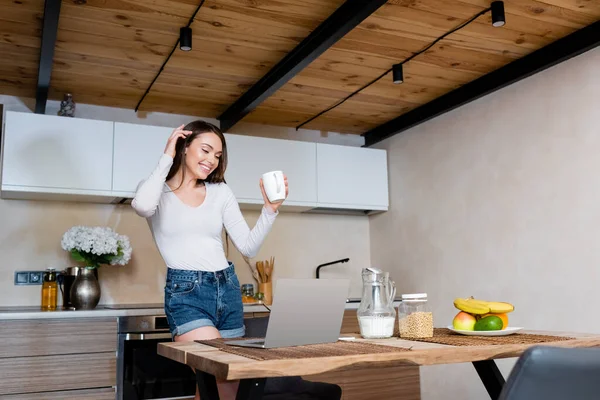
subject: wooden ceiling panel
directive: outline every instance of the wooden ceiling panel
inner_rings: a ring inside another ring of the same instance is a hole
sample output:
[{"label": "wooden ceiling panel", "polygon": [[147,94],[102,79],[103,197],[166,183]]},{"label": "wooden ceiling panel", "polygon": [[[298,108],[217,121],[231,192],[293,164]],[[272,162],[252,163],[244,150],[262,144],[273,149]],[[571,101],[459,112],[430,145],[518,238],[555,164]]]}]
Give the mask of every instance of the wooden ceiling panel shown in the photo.
[{"label": "wooden ceiling panel", "polygon": [[[292,127],[311,117],[312,114],[293,111],[282,111],[265,107],[260,107],[243,120],[252,123],[277,125],[281,126]],[[312,126],[309,124],[303,128],[308,129],[313,129],[325,132],[339,132],[335,127],[342,125],[347,126],[345,133],[355,134],[359,134],[377,125],[369,121],[365,121],[354,119],[350,122],[345,118],[340,119],[329,116],[320,117],[318,126]]]},{"label": "wooden ceiling panel", "polygon": [[[481,16],[466,27],[452,34],[404,65],[404,84],[394,85],[390,73],[341,104],[317,117],[322,112],[335,105],[388,70],[395,64],[430,45],[434,40],[489,6],[489,2],[484,0],[391,0],[343,38],[280,89],[283,94],[279,101],[266,101],[253,112],[258,112],[263,107],[280,112],[295,110],[296,103],[286,102],[289,93],[301,87],[306,97],[312,100],[312,104],[324,106],[303,121],[316,117],[302,128],[323,129],[319,122],[327,116],[338,118],[343,114],[347,115],[342,132],[350,131],[358,126],[380,125],[413,109],[377,100],[387,98],[395,98],[411,104],[421,105],[464,85],[600,19],[600,12],[586,7],[585,12],[575,11],[572,3],[568,8],[532,0],[505,1],[506,25],[501,28],[492,27],[489,13]],[[381,113],[374,113],[356,98],[362,95],[371,95],[371,103],[380,109]],[[337,98],[323,92],[322,87],[333,90]],[[266,120],[264,110],[256,120]],[[393,117],[389,117],[394,107],[397,112]],[[302,108],[303,115],[310,110]],[[566,4],[576,0],[565,0]]]},{"label": "wooden ceiling panel", "polygon": [[[176,49],[140,106],[140,110],[217,117],[266,74],[342,4],[345,0],[206,0],[193,22],[193,49],[189,53]],[[412,110],[527,55],[600,19],[600,0],[505,0],[506,25],[501,28],[491,27],[491,13],[486,13],[404,65],[404,84],[396,85],[391,82],[391,73],[326,113],[307,124],[303,128],[359,134]],[[67,0],[62,2],[49,98],[60,99],[68,91],[79,102],[134,109],[178,40],[180,27],[185,26],[201,0],[86,0],[85,4]],[[398,63],[429,45],[437,38],[488,7],[492,0],[388,0],[388,2],[342,38],[245,117],[242,121],[295,127],[342,100]],[[44,2],[39,0],[0,0],[0,94],[35,97]]]},{"label": "wooden ceiling panel", "polygon": [[43,2],[37,1],[28,2],[26,6],[23,4],[19,5],[15,0],[0,0],[0,55],[0,94],[4,94],[23,97],[35,97],[39,56],[41,28],[41,23],[43,12]]},{"label": "wooden ceiling panel", "polygon": [[[571,9],[550,4],[544,1],[528,0],[511,0],[506,6],[507,20],[509,15],[514,15],[546,22],[556,25],[568,27],[575,29],[580,29],[597,21],[597,17],[591,14],[584,12],[571,10]],[[470,4],[484,8],[489,6],[489,2],[485,0],[460,0],[460,3]],[[585,0],[579,2],[585,4]],[[564,3],[569,3],[572,1],[567,1]],[[444,1],[449,2],[449,0]]]}]

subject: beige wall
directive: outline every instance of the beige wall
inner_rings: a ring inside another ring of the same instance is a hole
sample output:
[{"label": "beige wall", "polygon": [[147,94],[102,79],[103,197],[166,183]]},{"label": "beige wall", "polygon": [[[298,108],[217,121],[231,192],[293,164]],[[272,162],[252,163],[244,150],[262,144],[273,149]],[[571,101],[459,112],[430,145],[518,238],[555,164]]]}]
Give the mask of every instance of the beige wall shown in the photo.
[{"label": "beige wall", "polygon": [[[60,246],[61,237],[66,230],[76,224],[109,226],[118,232],[129,236],[133,247],[133,258],[129,265],[122,267],[101,267],[100,276],[103,293],[101,303],[149,303],[162,302],[164,281],[166,270],[153,241],[146,221],[135,214],[130,206],[40,201],[0,200],[0,272],[4,278],[0,282],[0,306],[19,305],[38,305],[40,301],[40,286],[13,286],[13,278],[15,270],[41,270],[51,266],[59,270],[74,264]],[[316,265],[349,256],[349,263],[322,270],[322,277],[348,277],[353,280],[349,296],[360,296],[360,270],[370,263],[369,222],[367,216],[341,216],[291,213],[280,213],[272,230],[255,260],[263,260],[275,256],[274,280],[280,277],[313,277]],[[194,117],[158,113],[146,114],[139,118],[131,111],[104,107],[78,105],[78,117],[170,126],[176,126]],[[363,139],[355,135],[342,135],[337,133],[287,129],[246,124],[243,132],[249,134],[361,146]],[[0,95],[0,103],[10,110],[29,111],[35,101]],[[231,243],[230,258],[235,264],[242,283],[253,282],[249,269]],[[251,228],[259,216],[256,211],[243,212]],[[58,108],[57,102],[49,102],[47,114],[54,114]]]},{"label": "beige wall", "polygon": [[[133,249],[132,261],[126,266],[104,266],[99,270],[102,289],[102,303],[154,303],[163,301],[163,289],[166,270],[153,241],[146,221],[134,213],[129,205],[105,205],[40,201],[0,200],[0,273],[5,277],[0,283],[0,306],[17,305],[39,305],[41,286],[13,286],[13,275],[15,270],[36,270],[51,267],[61,269],[74,264],[60,246],[61,237],[66,230],[75,224],[109,226],[119,233],[129,236]],[[322,270],[322,277],[350,277],[354,280],[350,295],[360,297],[360,269],[369,264],[368,218],[359,216],[338,216],[280,213],[272,230],[255,260],[263,260],[275,256],[275,280],[280,277],[313,277],[316,266],[324,262],[346,257],[351,259],[349,263]],[[234,263],[242,283],[253,282],[249,269],[234,246],[230,243],[230,258]],[[243,212],[251,228],[259,217],[258,212]]]},{"label": "beige wall", "polygon": [[[391,271],[401,293],[427,291],[433,309],[436,326],[448,326],[457,311],[452,304],[453,298],[471,296],[514,303],[517,309],[511,316],[511,325],[537,329],[584,331],[600,333],[600,321],[596,317],[600,302],[598,291],[600,272],[600,132],[598,121],[600,109],[600,49],[596,49],[386,140],[376,147],[388,149],[391,211],[383,215],[370,217],[372,263]],[[483,399],[487,396],[471,365],[422,367],[423,399]],[[513,361],[499,363],[506,374]]]}]

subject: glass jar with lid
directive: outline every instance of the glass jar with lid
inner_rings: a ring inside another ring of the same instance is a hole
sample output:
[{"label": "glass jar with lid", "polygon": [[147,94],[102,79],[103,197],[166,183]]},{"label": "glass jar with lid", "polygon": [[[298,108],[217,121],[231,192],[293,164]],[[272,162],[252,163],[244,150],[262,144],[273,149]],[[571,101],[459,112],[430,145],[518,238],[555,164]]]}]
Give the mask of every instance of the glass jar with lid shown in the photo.
[{"label": "glass jar with lid", "polygon": [[254,291],[254,285],[250,283],[251,284],[244,284],[241,286],[242,298],[242,302],[245,303],[252,303],[256,301],[254,297],[255,296]]},{"label": "glass jar with lid", "polygon": [[402,301],[398,307],[399,333],[400,338],[404,338],[408,339],[415,338],[428,338],[433,336],[433,314],[429,305],[426,293],[417,293],[415,294],[406,294],[402,295]]}]

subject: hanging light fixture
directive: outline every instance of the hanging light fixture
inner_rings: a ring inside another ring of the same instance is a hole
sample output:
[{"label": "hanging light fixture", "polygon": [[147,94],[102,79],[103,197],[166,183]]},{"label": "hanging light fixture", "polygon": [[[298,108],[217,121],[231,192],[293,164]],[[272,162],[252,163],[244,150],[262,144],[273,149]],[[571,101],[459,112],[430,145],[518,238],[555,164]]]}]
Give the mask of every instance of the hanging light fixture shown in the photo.
[{"label": "hanging light fixture", "polygon": [[396,84],[403,83],[403,68],[401,63],[393,65],[392,69],[393,77],[393,83]]},{"label": "hanging light fixture", "polygon": [[181,27],[180,30],[180,49],[183,51],[190,51],[192,47],[192,31],[190,27]]},{"label": "hanging light fixture", "polygon": [[492,25],[495,27],[501,27],[505,25],[505,20],[504,5],[503,1],[493,1],[491,4],[492,21]]}]

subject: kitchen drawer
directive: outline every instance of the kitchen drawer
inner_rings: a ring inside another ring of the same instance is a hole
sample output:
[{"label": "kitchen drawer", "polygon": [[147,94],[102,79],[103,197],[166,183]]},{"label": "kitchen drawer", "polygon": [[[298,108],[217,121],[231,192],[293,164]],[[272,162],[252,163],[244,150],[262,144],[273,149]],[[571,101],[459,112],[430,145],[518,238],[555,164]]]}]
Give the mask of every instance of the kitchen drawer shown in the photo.
[{"label": "kitchen drawer", "polygon": [[342,400],[361,400],[365,399],[376,400],[385,400],[389,399],[402,400],[420,400],[420,374],[418,366],[395,366],[393,367],[370,367],[366,369],[353,370],[330,372],[317,375],[303,376],[303,378],[309,381],[313,381],[333,383],[339,385],[342,389]]},{"label": "kitchen drawer", "polygon": [[54,392],[38,393],[22,394],[3,396],[3,399],[8,400],[115,400],[116,396],[116,392],[114,388],[100,388],[102,389],[78,390]]},{"label": "kitchen drawer", "polygon": [[0,395],[26,393],[45,392],[52,391],[111,387],[116,385],[116,352],[94,353],[74,355],[62,355],[8,358],[0,359]]},{"label": "kitchen drawer", "polygon": [[40,356],[117,351],[117,318],[69,318],[67,319],[13,320],[0,320],[0,358],[11,357]]}]

